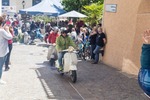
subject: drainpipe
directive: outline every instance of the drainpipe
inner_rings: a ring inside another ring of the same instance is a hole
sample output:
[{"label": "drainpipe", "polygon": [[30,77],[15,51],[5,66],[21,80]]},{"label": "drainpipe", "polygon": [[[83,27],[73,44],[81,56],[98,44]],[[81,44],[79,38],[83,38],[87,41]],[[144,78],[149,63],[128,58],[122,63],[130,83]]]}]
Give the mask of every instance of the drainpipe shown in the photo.
[{"label": "drainpipe", "polygon": [[103,5],[104,3],[103,8],[103,12],[102,23],[103,28],[104,26],[104,20],[105,8],[105,4],[106,0],[104,0],[104,1]]},{"label": "drainpipe", "polygon": [[0,0],[0,17],[2,14],[2,0]]}]

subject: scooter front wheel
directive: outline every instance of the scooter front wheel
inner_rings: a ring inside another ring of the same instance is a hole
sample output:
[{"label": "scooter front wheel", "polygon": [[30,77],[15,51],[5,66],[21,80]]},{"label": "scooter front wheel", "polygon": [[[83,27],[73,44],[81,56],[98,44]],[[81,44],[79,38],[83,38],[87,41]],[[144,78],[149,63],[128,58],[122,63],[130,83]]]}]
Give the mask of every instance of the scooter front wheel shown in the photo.
[{"label": "scooter front wheel", "polygon": [[72,70],[71,73],[71,80],[74,84],[77,80],[77,74],[76,70]]}]

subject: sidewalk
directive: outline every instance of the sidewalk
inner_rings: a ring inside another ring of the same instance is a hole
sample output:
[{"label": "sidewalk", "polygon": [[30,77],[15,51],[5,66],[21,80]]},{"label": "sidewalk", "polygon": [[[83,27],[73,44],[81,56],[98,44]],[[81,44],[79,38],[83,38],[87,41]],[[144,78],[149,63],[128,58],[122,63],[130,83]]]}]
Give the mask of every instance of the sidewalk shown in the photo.
[{"label": "sidewalk", "polygon": [[77,72],[78,78],[77,83],[73,84],[70,80],[70,79],[67,75],[63,76],[59,75],[57,71],[52,69],[49,65],[48,61],[46,60],[47,52],[47,48],[42,45],[32,45],[14,44],[13,50],[12,52],[11,61],[12,65],[9,71],[5,72],[3,72],[3,79],[8,83],[5,85],[0,85],[0,100],[149,100],[143,93],[143,92],[140,88],[137,81],[137,76],[133,76],[123,73],[118,70],[101,63],[94,65],[87,61],[80,61],[78,64],[78,74]]}]

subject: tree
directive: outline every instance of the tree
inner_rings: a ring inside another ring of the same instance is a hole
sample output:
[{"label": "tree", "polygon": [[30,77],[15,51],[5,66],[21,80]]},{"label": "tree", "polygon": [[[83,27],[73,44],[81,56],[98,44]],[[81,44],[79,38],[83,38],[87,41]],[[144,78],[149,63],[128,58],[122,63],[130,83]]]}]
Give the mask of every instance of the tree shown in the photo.
[{"label": "tree", "polygon": [[89,17],[85,18],[85,21],[89,23],[90,26],[95,26],[93,25],[100,23],[98,22],[102,19],[103,11],[103,3],[101,2],[97,2],[99,3],[92,3],[91,5],[85,6],[84,6],[82,10],[84,13],[85,14]]},{"label": "tree", "polygon": [[79,12],[81,12],[82,7],[86,5],[91,5],[89,4],[95,3],[100,1],[102,4],[104,0],[62,0],[62,5],[63,5],[65,10],[68,11],[75,10]]},{"label": "tree", "polygon": [[53,21],[51,20],[53,19],[47,16],[35,16],[32,18],[36,21],[44,21],[46,23]]}]

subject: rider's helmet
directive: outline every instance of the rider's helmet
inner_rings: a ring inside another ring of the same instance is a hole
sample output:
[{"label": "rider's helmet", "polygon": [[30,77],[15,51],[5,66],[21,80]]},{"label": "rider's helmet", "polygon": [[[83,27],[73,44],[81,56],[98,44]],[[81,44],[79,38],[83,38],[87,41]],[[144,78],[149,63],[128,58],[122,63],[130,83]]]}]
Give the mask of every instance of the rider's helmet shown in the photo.
[{"label": "rider's helmet", "polygon": [[59,30],[59,28],[58,27],[54,27],[53,30],[53,31],[57,33]]},{"label": "rider's helmet", "polygon": [[61,28],[61,34],[67,34],[68,32],[67,28]]}]

